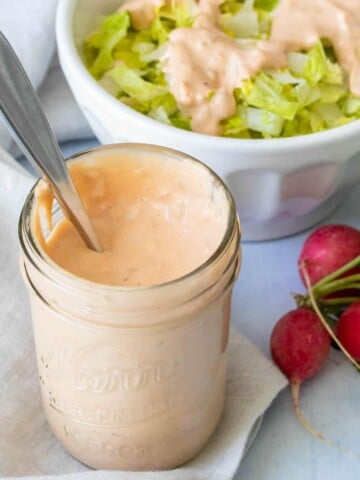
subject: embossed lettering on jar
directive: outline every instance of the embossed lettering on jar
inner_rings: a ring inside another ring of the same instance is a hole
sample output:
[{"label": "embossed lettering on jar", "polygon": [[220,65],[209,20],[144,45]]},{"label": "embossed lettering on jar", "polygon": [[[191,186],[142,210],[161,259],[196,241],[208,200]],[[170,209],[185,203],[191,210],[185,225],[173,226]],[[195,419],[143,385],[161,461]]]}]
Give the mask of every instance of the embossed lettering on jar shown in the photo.
[{"label": "embossed lettering on jar", "polygon": [[[226,372],[231,292],[239,270],[241,258],[239,246],[240,236],[239,225],[232,197],[221,180],[201,163],[178,152],[154,146],[123,144],[96,149],[73,158],[72,162],[92,163],[103,155],[117,155],[119,163],[122,158],[161,158],[165,162],[182,162],[194,177],[207,178],[224,202],[225,227],[219,245],[206,261],[189,273],[160,285],[129,287],[101,284],[83,279],[60,268],[46,253],[35,233],[36,201],[33,188],[26,200],[20,221],[21,265],[23,276],[29,292],[43,405],[48,422],[58,439],[71,454],[82,462],[94,468],[126,470],[154,470],[175,468],[188,460],[201,450],[217,426],[223,409]],[[59,207],[55,205],[52,212],[54,226],[63,218]]]}]

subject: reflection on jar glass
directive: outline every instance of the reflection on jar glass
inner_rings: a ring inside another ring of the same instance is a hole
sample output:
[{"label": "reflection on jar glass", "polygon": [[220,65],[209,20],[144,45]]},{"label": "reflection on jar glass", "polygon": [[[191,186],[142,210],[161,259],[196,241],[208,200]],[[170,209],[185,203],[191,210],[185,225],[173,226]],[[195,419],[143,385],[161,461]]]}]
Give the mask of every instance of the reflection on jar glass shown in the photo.
[{"label": "reflection on jar glass", "polygon": [[[226,216],[224,234],[217,248],[207,261],[182,277],[155,286],[127,287],[101,284],[86,280],[64,270],[48,257],[35,231],[37,210],[34,189],[30,192],[23,209],[19,227],[22,273],[29,292],[42,397],[45,414],[54,433],[69,452],[82,462],[94,468],[126,470],[156,470],[173,468],[187,461],[200,451],[217,426],[223,409],[227,358],[227,347],[232,288],[239,271],[241,258],[239,225],[233,200],[226,187],[218,177],[205,166],[182,153],[160,147],[132,144],[122,144],[98,148],[75,157],[70,161],[86,163],[96,156],[110,152],[119,156],[157,156],[169,162],[183,162],[194,177],[205,172],[221,191],[226,202]],[[53,226],[63,219],[57,204],[52,208]]]}]

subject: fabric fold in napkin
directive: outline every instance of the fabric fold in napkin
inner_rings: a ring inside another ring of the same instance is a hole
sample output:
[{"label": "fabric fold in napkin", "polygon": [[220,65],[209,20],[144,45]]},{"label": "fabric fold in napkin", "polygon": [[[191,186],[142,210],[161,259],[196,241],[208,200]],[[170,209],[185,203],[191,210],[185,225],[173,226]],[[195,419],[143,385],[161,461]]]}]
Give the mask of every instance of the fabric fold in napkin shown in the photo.
[{"label": "fabric fold in napkin", "polygon": [[234,475],[243,456],[257,432],[264,412],[287,382],[268,359],[252,344],[236,332],[232,331],[229,349],[229,367],[224,414],[218,429],[202,452],[193,460],[181,468],[168,472],[143,472],[139,473],[123,472],[94,472],[78,462],[65,451],[51,433],[43,414],[40,399],[32,333],[31,321],[26,292],[19,273],[17,229],[18,217],[24,200],[35,179],[25,173],[8,154],[0,150],[0,363],[0,478],[15,478],[24,477],[43,479],[55,474],[64,480],[230,480]]}]

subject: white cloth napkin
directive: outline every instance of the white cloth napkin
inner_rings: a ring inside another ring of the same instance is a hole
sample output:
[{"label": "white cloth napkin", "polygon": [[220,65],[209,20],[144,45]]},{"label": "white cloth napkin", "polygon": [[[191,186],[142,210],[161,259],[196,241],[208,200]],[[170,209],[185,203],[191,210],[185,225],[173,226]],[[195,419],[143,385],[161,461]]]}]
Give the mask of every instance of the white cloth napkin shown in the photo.
[{"label": "white cloth napkin", "polygon": [[[55,25],[55,14],[58,0],[0,0],[0,29],[5,35],[13,46],[24,66],[35,88],[37,89],[51,124],[54,129],[59,141],[84,138],[92,136],[90,129],[75,101],[67,84],[58,64],[56,56]],[[0,145],[6,149],[17,152],[6,130],[0,123]]]},{"label": "white cloth napkin", "polygon": [[280,390],[285,387],[286,381],[272,363],[246,339],[233,331],[231,339],[225,411],[219,427],[205,449],[193,460],[181,468],[168,472],[145,473],[95,472],[88,469],[65,452],[52,434],[42,413],[34,354],[31,321],[26,292],[19,273],[18,260],[17,223],[21,207],[27,193],[34,182],[34,178],[25,173],[10,156],[0,149],[0,347],[0,477],[44,479],[51,475],[56,475],[65,480],[230,480],[234,475],[242,458],[257,432],[263,414]]}]

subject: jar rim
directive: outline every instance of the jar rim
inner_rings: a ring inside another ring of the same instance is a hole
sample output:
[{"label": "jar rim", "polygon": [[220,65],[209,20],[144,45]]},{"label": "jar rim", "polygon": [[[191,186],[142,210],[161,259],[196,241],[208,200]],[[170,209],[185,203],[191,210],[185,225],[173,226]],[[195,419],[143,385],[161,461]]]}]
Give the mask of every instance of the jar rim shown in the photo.
[{"label": "jar rim", "polygon": [[[234,231],[239,221],[233,196],[223,180],[209,167],[199,160],[183,152],[170,148],[152,144],[140,143],[115,143],[95,147],[81,151],[66,158],[66,161],[73,161],[94,153],[113,150],[124,151],[129,150],[134,152],[139,151],[153,153],[158,153],[182,160],[188,161],[205,169],[223,190],[229,205],[229,210],[227,224],[222,240],[214,252],[208,259],[193,270],[182,276],[166,282],[148,286],[123,286],[99,283],[75,275],[59,266],[43,251],[32,235],[30,219],[33,213],[35,190],[41,178],[37,180],[27,196],[20,214],[18,228],[18,235],[22,251],[30,263],[50,280],[54,279],[40,267],[42,266],[50,268],[51,273],[56,276],[57,281],[63,284],[71,284],[78,287],[109,292],[123,292],[129,293],[133,292],[156,291],[177,285],[206,271],[215,262],[230,243],[233,237]],[[239,236],[238,243],[240,243],[241,232],[239,227]]]}]

